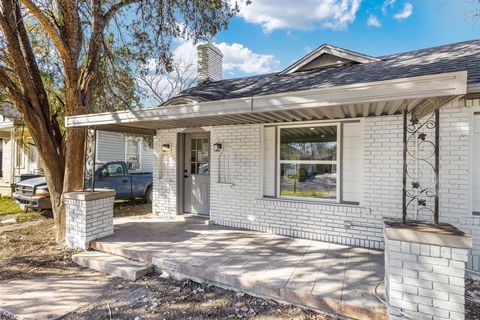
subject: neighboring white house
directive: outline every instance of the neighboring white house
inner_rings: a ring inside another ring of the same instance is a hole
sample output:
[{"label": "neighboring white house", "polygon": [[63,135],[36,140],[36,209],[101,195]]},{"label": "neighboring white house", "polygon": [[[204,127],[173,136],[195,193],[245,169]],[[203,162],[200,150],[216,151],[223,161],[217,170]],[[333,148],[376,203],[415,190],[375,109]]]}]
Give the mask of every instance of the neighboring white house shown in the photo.
[{"label": "neighboring white house", "polygon": [[41,173],[41,165],[39,164],[38,153],[32,139],[25,128],[14,118],[9,118],[0,116],[0,190],[0,194],[10,194],[11,189],[10,186],[14,181],[14,176],[29,174],[37,174]]},{"label": "neighboring white house", "polygon": [[[19,175],[40,174],[43,172],[36,147],[26,128],[17,120],[0,116],[0,194],[5,195],[9,195],[11,191],[11,185]],[[147,141],[143,137],[121,133],[107,132],[99,131],[97,135],[97,141],[96,160],[105,162],[122,160],[127,162],[129,169],[133,171],[153,171],[153,152]]]},{"label": "neighboring white house", "polygon": [[[67,126],[118,130],[155,135],[154,188],[153,206],[155,214],[168,217],[185,213],[208,215],[216,224],[292,236],[374,248],[384,248],[383,225],[384,218],[401,218],[404,211],[416,219],[431,219],[429,209],[438,203],[440,221],[453,224],[473,237],[473,248],[469,253],[468,269],[480,270],[480,40],[471,41],[382,57],[374,57],[327,45],[322,46],[279,73],[245,78],[221,80],[221,52],[211,45],[199,46],[199,85],[185,91],[162,106],[155,109],[67,117]],[[427,190],[415,198],[410,208],[403,200],[403,186],[410,191]],[[409,131],[419,120],[428,133],[418,135]],[[440,150],[422,159],[419,154],[434,145],[436,140]],[[405,145],[415,148],[407,156],[417,157],[414,161],[404,161]],[[435,120],[435,110],[439,110],[439,119]],[[438,167],[434,162],[438,154]]]},{"label": "neighboring white house", "polygon": [[153,153],[152,149],[148,144],[144,137],[114,132],[99,131],[97,132],[96,153],[96,159],[103,162],[123,160],[127,163],[129,170],[136,171],[153,171]]}]

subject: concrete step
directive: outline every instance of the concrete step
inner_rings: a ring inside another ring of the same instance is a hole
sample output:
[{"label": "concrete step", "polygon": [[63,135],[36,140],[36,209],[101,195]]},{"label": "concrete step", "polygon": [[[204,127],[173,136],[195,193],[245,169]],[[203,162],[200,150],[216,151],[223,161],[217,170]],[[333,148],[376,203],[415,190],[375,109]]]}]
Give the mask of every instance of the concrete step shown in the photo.
[{"label": "concrete step", "polygon": [[134,281],[147,274],[151,273],[154,270],[152,265],[108,253],[97,251],[88,251],[79,253],[72,256],[72,261],[81,266],[96,270],[101,272],[120,277],[125,279]]}]

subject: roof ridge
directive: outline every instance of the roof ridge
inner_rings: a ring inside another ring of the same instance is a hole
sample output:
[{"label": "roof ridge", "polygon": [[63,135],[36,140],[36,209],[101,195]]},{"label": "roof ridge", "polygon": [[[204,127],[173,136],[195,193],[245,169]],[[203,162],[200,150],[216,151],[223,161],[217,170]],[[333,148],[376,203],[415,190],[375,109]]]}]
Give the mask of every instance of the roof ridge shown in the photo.
[{"label": "roof ridge", "polygon": [[409,54],[424,51],[437,49],[445,47],[454,46],[466,43],[469,43],[480,42],[480,39],[473,39],[469,40],[457,42],[430,47],[426,47],[418,49],[407,51],[394,53],[380,56],[378,56],[378,58],[383,59],[389,57],[399,56],[405,54]]}]

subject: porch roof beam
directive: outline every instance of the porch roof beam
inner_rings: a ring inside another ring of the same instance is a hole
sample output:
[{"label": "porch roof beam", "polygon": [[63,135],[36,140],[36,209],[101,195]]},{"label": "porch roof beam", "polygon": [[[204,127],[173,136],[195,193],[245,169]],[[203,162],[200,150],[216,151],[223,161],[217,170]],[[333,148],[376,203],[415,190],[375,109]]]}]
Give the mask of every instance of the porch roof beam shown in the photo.
[{"label": "porch roof beam", "polygon": [[322,115],[331,118],[352,117],[352,110],[358,109],[354,106],[362,106],[362,110],[357,110],[357,116],[384,113],[395,114],[405,103],[409,105],[428,98],[460,96],[467,94],[467,72],[454,72],[448,73],[357,84],[327,88],[319,88],[308,90],[219,101],[198,103],[139,110],[123,111],[66,117],[66,127],[94,127],[100,130],[104,130],[130,132],[139,130],[145,134],[154,134],[155,129],[220,124],[259,123],[259,117],[266,118],[279,118],[279,121],[294,121],[299,119],[304,112],[314,115]]}]

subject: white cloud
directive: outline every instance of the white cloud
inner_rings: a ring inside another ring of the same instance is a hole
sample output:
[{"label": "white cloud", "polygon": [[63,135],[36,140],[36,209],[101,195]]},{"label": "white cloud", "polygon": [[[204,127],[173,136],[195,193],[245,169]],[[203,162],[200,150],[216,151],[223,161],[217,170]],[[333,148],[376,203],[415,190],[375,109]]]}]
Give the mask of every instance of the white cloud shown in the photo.
[{"label": "white cloud", "polygon": [[215,44],[223,53],[223,70],[229,72],[241,71],[241,72],[249,74],[258,74],[271,72],[277,69],[279,63],[272,54],[258,54],[241,44],[237,43],[228,44],[224,42],[221,43]]},{"label": "white cloud", "polygon": [[389,7],[393,6],[395,4],[396,0],[385,0],[382,5],[381,9],[384,14],[386,14],[387,11]]},{"label": "white cloud", "polygon": [[402,11],[394,15],[393,17],[398,20],[406,19],[406,18],[410,17],[413,12],[413,5],[410,3],[406,3]]},{"label": "white cloud", "polygon": [[[232,74],[236,72],[240,72],[248,74],[258,74],[271,72],[276,70],[279,63],[273,55],[256,53],[242,44],[236,43],[228,44],[224,42],[220,43],[212,43],[222,51],[223,57],[223,71]],[[181,41],[180,43],[174,52],[174,58],[189,61],[193,61],[196,66],[197,55],[196,48],[191,41]]]},{"label": "white cloud", "polygon": [[376,27],[380,27],[382,26],[380,22],[376,16],[372,15],[370,15],[367,21],[367,25],[370,26]]},{"label": "white cloud", "polygon": [[248,22],[261,25],[265,33],[278,29],[293,29],[306,30],[311,29],[317,26],[338,30],[345,29],[349,24],[355,20],[357,12],[360,6],[361,0],[296,0],[298,1],[284,0],[271,1],[267,0],[255,0],[249,5],[242,3],[240,6],[240,11],[238,15]]}]

